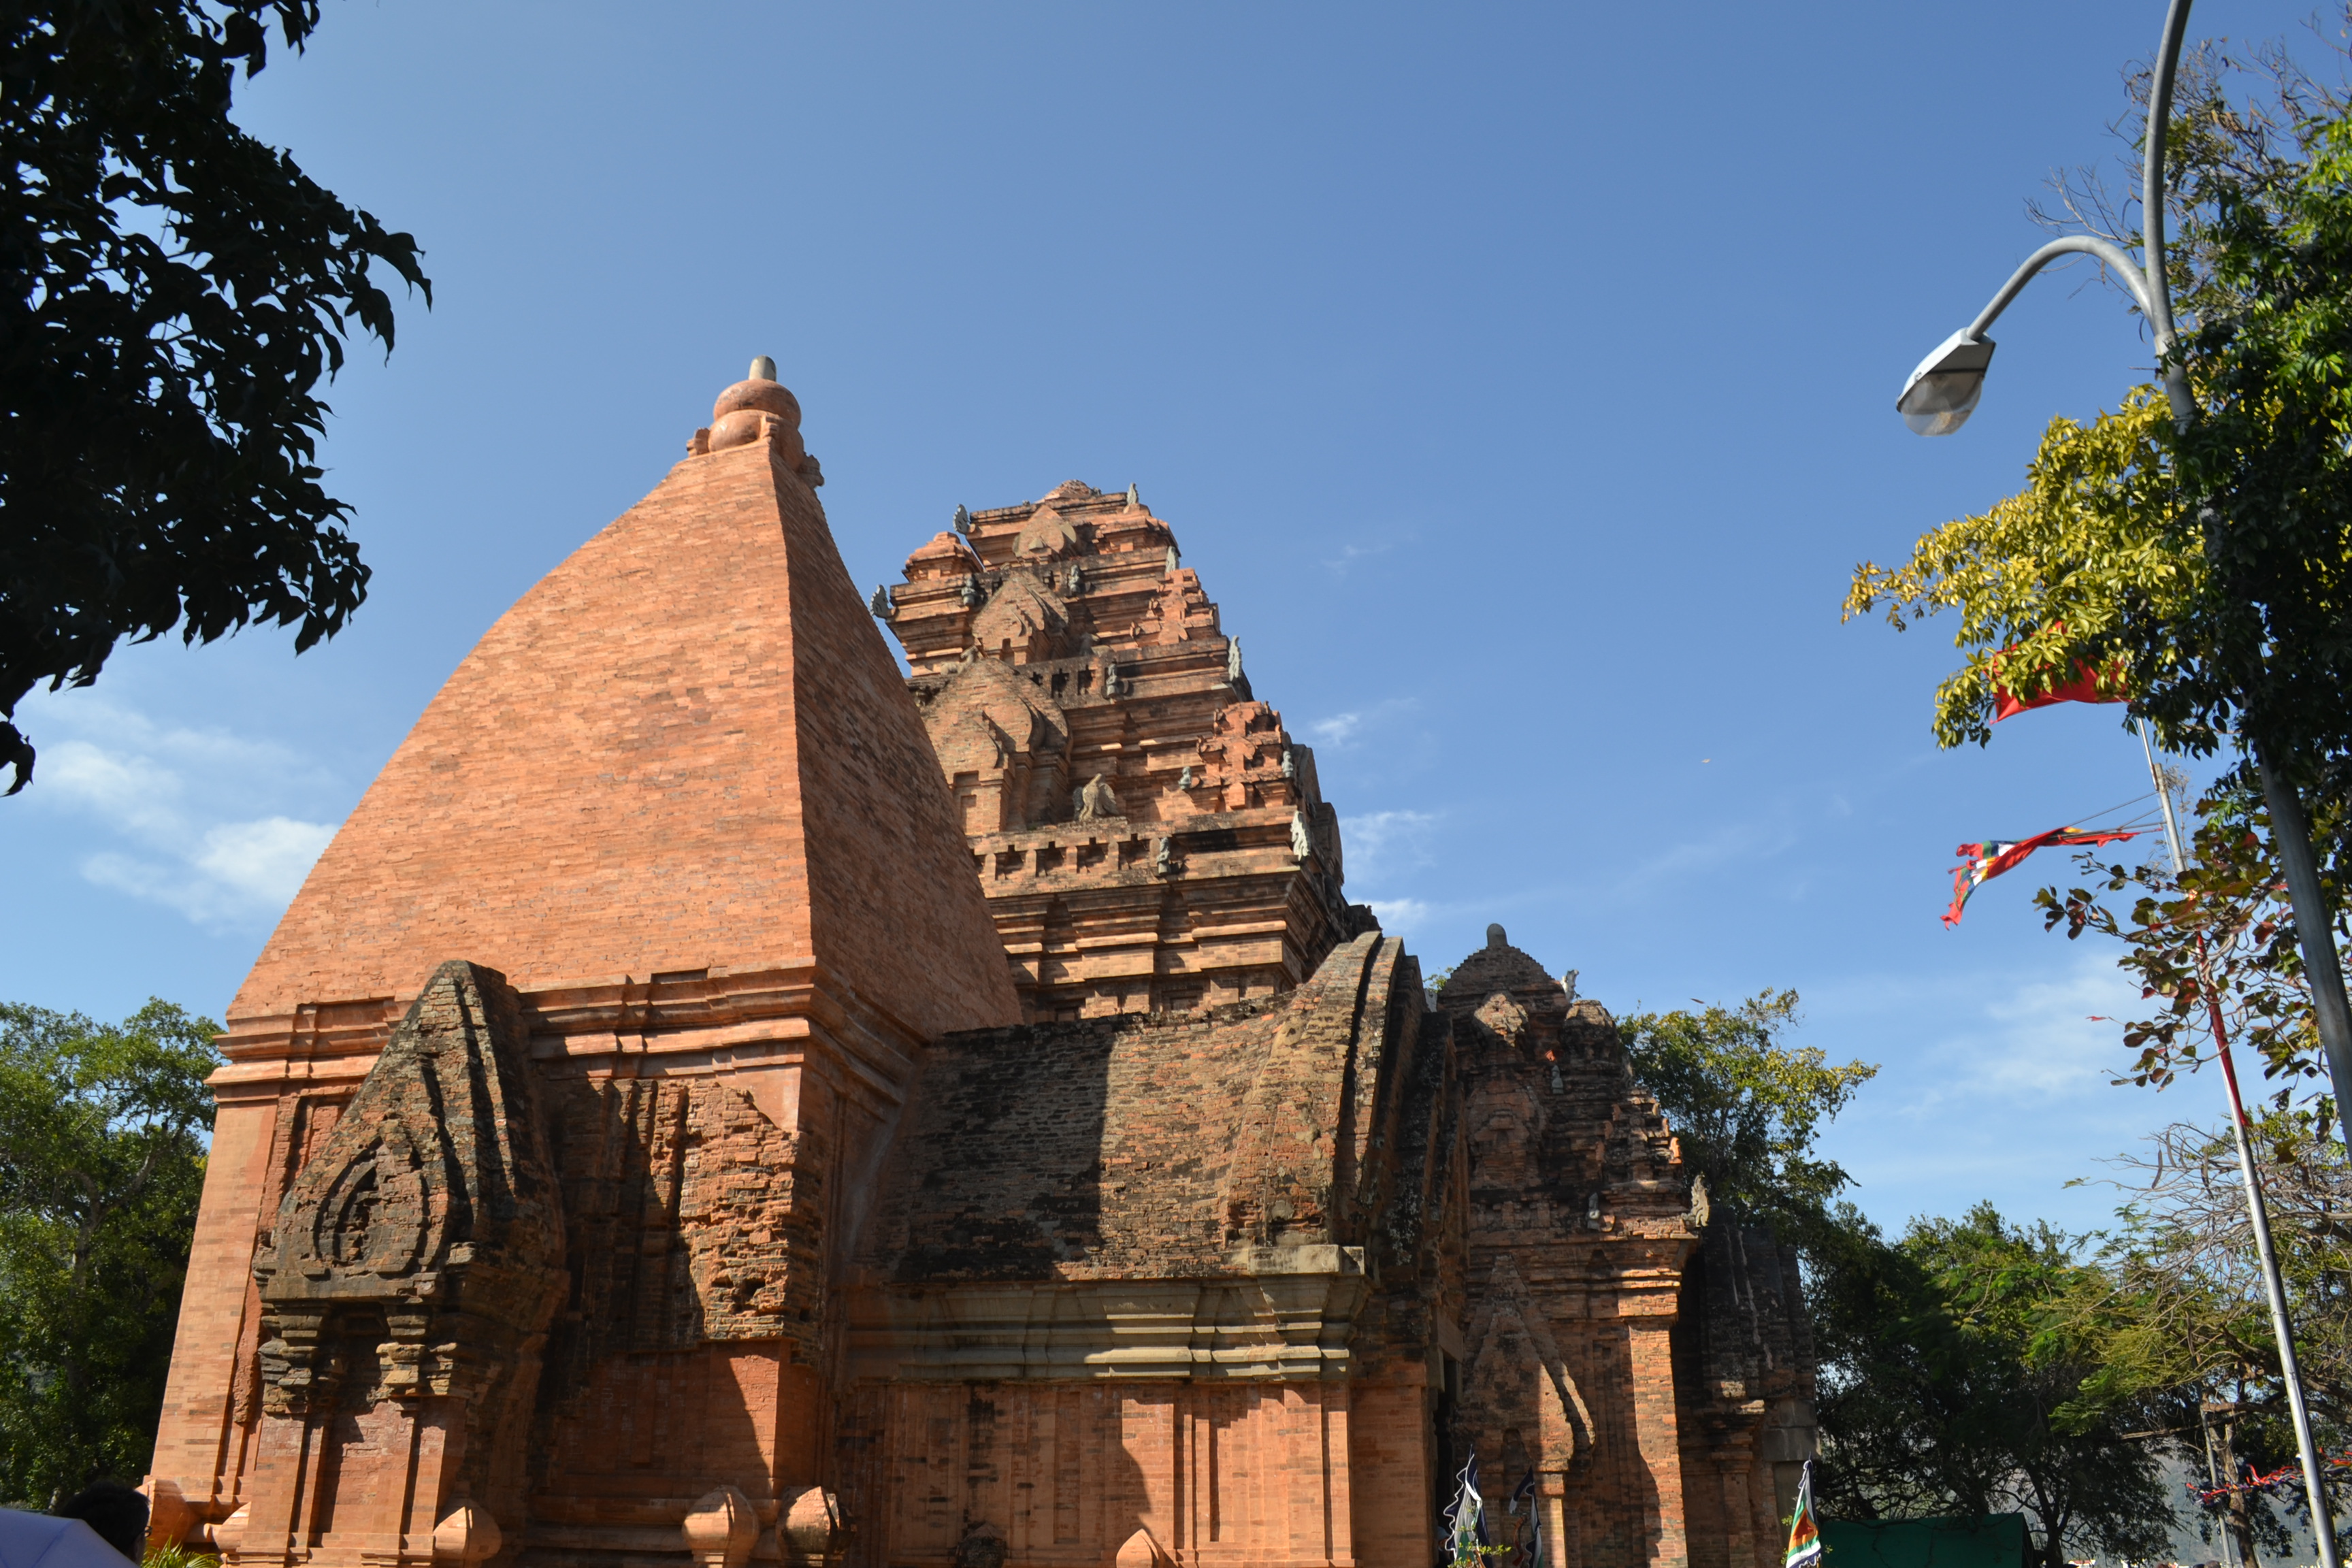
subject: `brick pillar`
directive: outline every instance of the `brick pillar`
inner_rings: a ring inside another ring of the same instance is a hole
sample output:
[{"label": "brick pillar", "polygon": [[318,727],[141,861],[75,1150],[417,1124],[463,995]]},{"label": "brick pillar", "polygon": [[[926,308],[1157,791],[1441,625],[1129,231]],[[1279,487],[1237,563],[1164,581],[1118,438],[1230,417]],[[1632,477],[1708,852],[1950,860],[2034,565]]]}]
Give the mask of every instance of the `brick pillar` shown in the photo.
[{"label": "brick pillar", "polygon": [[1543,1510],[1546,1568],[1581,1568],[1581,1550],[1578,1536],[1576,1510],[1567,1506],[1567,1475],[1563,1472],[1544,1472],[1538,1476],[1538,1504]]},{"label": "brick pillar", "polygon": [[1753,1508],[1749,1486],[1750,1457],[1743,1450],[1735,1450],[1733,1455],[1718,1463],[1722,1518],[1726,1533],[1725,1555],[1727,1568],[1748,1568],[1757,1561],[1758,1543],[1753,1524]]},{"label": "brick pillar", "polygon": [[1633,1394],[1636,1447],[1655,1495],[1657,1510],[1649,1561],[1660,1568],[1687,1568],[1689,1558],[1672,1357],[1669,1341],[1670,1317],[1632,1319],[1628,1324],[1629,1373]]},{"label": "brick pillar", "polygon": [[1319,1394],[1323,1518],[1326,1560],[1336,1568],[1350,1568],[1354,1562],[1349,1431],[1349,1384],[1335,1382],[1314,1385]]},{"label": "brick pillar", "polygon": [[239,1347],[253,1291],[251,1266],[257,1223],[254,1194],[269,1190],[268,1163],[278,1105],[272,1100],[224,1103],[217,1115],[152,1463],[153,1476],[176,1481],[185,1498],[217,1521],[240,1491],[236,1468],[234,1397],[239,1380]]},{"label": "brick pillar", "polygon": [[1427,1568],[1433,1551],[1435,1519],[1425,1366],[1414,1363],[1391,1379],[1355,1384],[1350,1393],[1347,1441],[1351,1544],[1360,1568]]}]

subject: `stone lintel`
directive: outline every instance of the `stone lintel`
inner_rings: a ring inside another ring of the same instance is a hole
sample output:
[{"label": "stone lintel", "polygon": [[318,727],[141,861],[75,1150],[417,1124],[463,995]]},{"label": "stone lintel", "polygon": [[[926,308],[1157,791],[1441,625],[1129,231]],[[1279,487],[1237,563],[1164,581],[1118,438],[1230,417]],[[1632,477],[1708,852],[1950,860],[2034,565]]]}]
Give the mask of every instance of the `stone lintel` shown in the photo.
[{"label": "stone lintel", "polygon": [[870,1286],[851,1297],[847,1339],[851,1377],[887,1383],[1139,1379],[1339,1380],[1348,1376],[1353,1319],[1365,1295],[1361,1248],[1326,1247],[1253,1249],[1252,1268],[1264,1257],[1264,1272],[1190,1279],[957,1283],[951,1289]]}]

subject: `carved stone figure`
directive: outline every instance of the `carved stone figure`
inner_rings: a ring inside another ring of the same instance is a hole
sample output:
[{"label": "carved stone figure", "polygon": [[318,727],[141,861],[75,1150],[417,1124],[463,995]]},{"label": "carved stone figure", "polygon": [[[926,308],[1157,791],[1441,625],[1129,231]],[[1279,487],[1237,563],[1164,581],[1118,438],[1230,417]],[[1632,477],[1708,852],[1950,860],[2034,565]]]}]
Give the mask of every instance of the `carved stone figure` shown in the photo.
[{"label": "carved stone figure", "polygon": [[1166,558],[1166,572],[1170,576],[1174,574],[1181,569],[1181,555],[1177,547],[1172,542],[1169,547]]},{"label": "carved stone figure", "polygon": [[1229,683],[1237,683],[1244,679],[1242,646],[1238,637],[1229,638],[1227,658],[1227,679]]},{"label": "carved stone figure", "polygon": [[1083,569],[1075,563],[1068,568],[1065,582],[1066,593],[1070,595],[1076,595],[1083,592],[1085,584]]},{"label": "carved stone figure", "polygon": [[1290,828],[1290,839],[1293,856],[1303,863],[1314,856],[1315,847],[1313,836],[1303,812],[1294,812]]},{"label": "carved stone figure", "polygon": [[1096,774],[1073,794],[1073,818],[1081,822],[1120,817],[1123,814],[1115,793],[1103,775]]},{"label": "carved stone figure", "polygon": [[1181,769],[1177,784],[1177,788],[1181,792],[1189,792],[1194,787],[1194,768],[1188,764]]},{"label": "carved stone figure", "polygon": [[1101,687],[1102,695],[1108,698],[1118,695],[1124,689],[1117,665],[1113,663],[1107,663],[1104,668],[1104,676]]},{"label": "carved stone figure", "polygon": [[959,504],[953,517],[953,526],[959,534],[969,534],[972,528],[972,520],[966,506]]},{"label": "carved stone figure", "polygon": [[1173,868],[1172,840],[1166,837],[1157,837],[1154,843],[1154,874],[1164,877],[1171,873]]},{"label": "carved stone figure", "polygon": [[966,609],[976,607],[982,600],[977,578],[967,576],[963,581],[960,593],[961,602]]},{"label": "carved stone figure", "polygon": [[871,612],[878,618],[887,622],[891,619],[894,612],[888,586],[877,585],[869,602]]}]

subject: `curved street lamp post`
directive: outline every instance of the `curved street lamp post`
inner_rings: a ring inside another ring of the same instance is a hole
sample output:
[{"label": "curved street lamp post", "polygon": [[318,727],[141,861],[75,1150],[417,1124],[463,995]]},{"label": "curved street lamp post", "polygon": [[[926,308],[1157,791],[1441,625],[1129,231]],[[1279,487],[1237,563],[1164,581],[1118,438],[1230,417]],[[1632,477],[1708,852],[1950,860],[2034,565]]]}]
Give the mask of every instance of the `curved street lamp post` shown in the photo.
[{"label": "curved street lamp post", "polygon": [[[1945,436],[1959,429],[1978,404],[1995,346],[1986,332],[2038,271],[2062,256],[2087,253],[2125,281],[2150,324],[2177,428],[2186,431],[2197,416],[2183,366],[2173,356],[2175,332],[2164,262],[2164,145],[2175,71],[2192,0],[2170,0],[2150,93],[2143,165],[2143,263],[2105,239],[2091,235],[2062,236],[2032,252],[1973,321],[1932,352],[1908,377],[1895,405],[1908,426],[1918,435]],[[2271,816],[2337,1107],[2352,1152],[2352,1017],[2305,816],[2293,785],[2272,768],[2261,742],[2249,736]],[[2229,1101],[2232,1131],[2296,1437],[2321,1568],[2339,1568],[2332,1523],[2310,1423],[2265,1205],[2208,959],[2200,939],[2197,957]],[[2150,748],[2148,755],[2176,869],[2187,866],[2170,798]]]}]

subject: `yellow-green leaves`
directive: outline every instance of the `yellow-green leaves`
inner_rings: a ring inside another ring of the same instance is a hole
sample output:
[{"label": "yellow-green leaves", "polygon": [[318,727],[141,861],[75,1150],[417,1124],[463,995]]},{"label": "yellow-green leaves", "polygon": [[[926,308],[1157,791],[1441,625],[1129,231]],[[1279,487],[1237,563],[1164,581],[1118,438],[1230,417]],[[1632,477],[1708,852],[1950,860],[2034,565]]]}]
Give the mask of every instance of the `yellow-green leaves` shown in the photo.
[{"label": "yellow-green leaves", "polygon": [[2080,670],[2109,670],[2127,646],[2127,621],[2142,629],[2190,604],[2204,581],[2204,561],[2179,516],[2170,473],[2171,426],[2168,404],[2158,388],[2145,385],[2086,426],[2063,416],[2053,419],[2029,469],[2027,488],[1979,515],[1953,521],[1922,537],[1906,561],[1889,570],[1866,562],[1856,568],[1843,608],[1845,619],[1881,609],[1896,630],[1948,608],[1960,613],[1955,641],[1967,661],[1937,689],[1935,731],[1941,746],[1989,740],[1996,683],[2024,698],[2072,681]]}]

